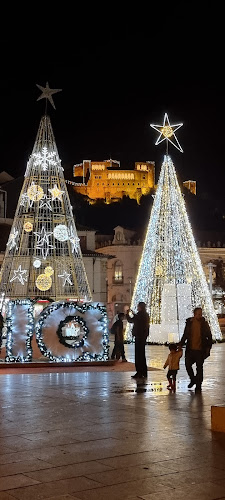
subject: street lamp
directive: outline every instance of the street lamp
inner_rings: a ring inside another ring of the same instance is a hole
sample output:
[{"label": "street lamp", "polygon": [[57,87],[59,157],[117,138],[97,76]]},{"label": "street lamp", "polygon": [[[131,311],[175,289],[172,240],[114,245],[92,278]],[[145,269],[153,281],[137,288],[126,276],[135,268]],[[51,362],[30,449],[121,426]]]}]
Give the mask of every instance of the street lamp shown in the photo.
[{"label": "street lamp", "polygon": [[211,296],[212,296],[212,276],[213,268],[214,268],[217,266],[211,262],[210,261],[207,265],[207,266],[209,269],[209,288]]}]

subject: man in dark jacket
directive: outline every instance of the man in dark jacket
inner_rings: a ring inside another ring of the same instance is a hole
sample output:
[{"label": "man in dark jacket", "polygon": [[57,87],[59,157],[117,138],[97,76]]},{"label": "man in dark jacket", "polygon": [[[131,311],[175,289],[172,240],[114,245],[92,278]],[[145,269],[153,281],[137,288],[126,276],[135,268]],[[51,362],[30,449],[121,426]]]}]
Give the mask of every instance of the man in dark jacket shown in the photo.
[{"label": "man in dark jacket", "polygon": [[[208,322],[205,319],[202,315],[202,309],[198,307],[194,309],[194,316],[186,320],[186,323],[183,336],[182,337],[179,344],[182,346],[186,343],[185,363],[186,369],[188,374],[190,378],[190,382],[188,388],[192,387],[196,384],[195,392],[201,392],[201,388],[203,380],[203,367],[204,361],[210,354],[210,350],[212,346],[212,336]],[[196,375],[195,377],[192,366],[194,364],[196,364]]]},{"label": "man in dark jacket", "polygon": [[149,332],[149,315],[146,310],[146,306],[144,302],[139,302],[138,306],[138,310],[137,314],[133,314],[133,318],[129,314],[129,309],[126,315],[127,321],[134,324],[133,327],[132,334],[135,338],[135,360],[136,374],[131,377],[134,378],[147,378],[147,367],[145,354],[145,350],[146,340],[148,336]]}]

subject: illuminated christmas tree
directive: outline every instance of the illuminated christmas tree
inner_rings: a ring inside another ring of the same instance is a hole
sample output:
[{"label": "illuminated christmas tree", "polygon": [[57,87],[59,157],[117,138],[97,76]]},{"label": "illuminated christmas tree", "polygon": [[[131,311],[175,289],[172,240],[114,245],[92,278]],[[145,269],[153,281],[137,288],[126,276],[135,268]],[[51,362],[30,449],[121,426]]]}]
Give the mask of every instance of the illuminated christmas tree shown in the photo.
[{"label": "illuminated christmas tree", "polygon": [[[178,341],[183,333],[186,318],[192,316],[194,307],[202,307],[204,317],[209,323],[214,339],[221,339],[221,333],[217,317],[214,308],[208,284],[202,266],[200,258],[186,210],[184,199],[179,186],[174,165],[168,153],[168,141],[174,145],[178,150],[183,151],[175,135],[175,131],[183,124],[170,125],[168,115],[165,113],[163,126],[150,125],[161,133],[156,144],[166,140],[167,150],[162,166],[144,244],[131,304],[131,309],[136,312],[138,302],[142,301],[146,303],[150,318],[149,341],[159,343],[171,341]],[[126,338],[131,339],[131,328],[129,323],[126,329]]]},{"label": "illuminated christmas tree", "polygon": [[[91,294],[87,278],[69,197],[59,156],[49,116],[45,114],[41,119],[39,128],[34,146],[26,168],[25,177],[8,241],[1,273],[0,292],[10,299],[25,298],[50,298],[55,301],[68,298],[86,301],[91,301]],[[48,99],[55,109],[52,97],[60,89],[50,89],[47,83],[45,88],[37,85],[43,93],[38,99],[46,98],[46,111]]]}]

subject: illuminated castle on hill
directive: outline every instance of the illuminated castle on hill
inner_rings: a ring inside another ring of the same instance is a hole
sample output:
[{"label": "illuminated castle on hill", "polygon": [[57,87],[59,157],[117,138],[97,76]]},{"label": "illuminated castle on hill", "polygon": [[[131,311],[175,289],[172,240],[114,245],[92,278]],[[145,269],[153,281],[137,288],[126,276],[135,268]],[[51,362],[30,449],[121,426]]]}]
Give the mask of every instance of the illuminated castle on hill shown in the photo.
[{"label": "illuminated castle on hill", "polygon": [[[122,170],[120,167],[120,161],[110,159],[103,161],[97,161],[85,160],[79,164],[75,164],[73,168],[73,175],[76,181],[71,183],[74,187],[75,191],[87,197],[90,203],[93,203],[99,199],[103,199],[108,203],[117,201],[125,196],[135,200],[139,203],[142,195],[146,195],[156,188],[155,181],[155,162],[151,161],[141,162],[135,162],[135,168],[132,170]],[[191,194],[196,194],[196,181],[186,181],[182,184],[193,193]]]},{"label": "illuminated castle on hill", "polygon": [[76,180],[74,184],[73,183],[75,191],[87,196],[89,198],[90,202],[99,199],[103,199],[108,203],[123,198],[123,196],[127,196],[139,202],[142,195],[148,194],[155,186],[155,162],[150,161],[142,162],[135,162],[135,170],[122,170],[120,167],[120,162],[115,160],[110,159],[103,161],[94,161],[84,160],[83,163],[74,165],[73,170],[73,175]]}]

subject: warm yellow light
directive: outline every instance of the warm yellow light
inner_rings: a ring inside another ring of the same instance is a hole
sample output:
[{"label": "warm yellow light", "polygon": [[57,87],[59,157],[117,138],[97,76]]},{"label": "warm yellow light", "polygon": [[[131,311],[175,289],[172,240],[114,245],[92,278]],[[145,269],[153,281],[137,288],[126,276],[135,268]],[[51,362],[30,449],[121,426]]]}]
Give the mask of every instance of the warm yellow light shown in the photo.
[{"label": "warm yellow light", "polygon": [[173,128],[172,130],[171,126],[165,126],[163,127],[162,127],[160,131],[161,131],[162,135],[167,138],[172,136],[173,134]]},{"label": "warm yellow light", "polygon": [[38,201],[44,196],[44,192],[40,185],[33,184],[28,188],[27,192],[27,196],[28,196],[30,200],[34,201]]},{"label": "warm yellow light", "polygon": [[44,270],[44,272],[47,276],[51,276],[54,272],[53,268],[51,266],[47,266]]},{"label": "warm yellow light", "polygon": [[46,290],[50,289],[50,288],[52,284],[52,280],[50,276],[46,274],[40,274],[36,280],[36,285],[38,289],[42,291],[46,291]]},{"label": "warm yellow light", "polygon": [[163,269],[161,265],[157,265],[159,266],[156,266],[155,273],[157,276],[162,276],[163,272]]},{"label": "warm yellow light", "polygon": [[33,224],[30,222],[25,222],[24,225],[24,231],[29,232],[33,230]]}]

